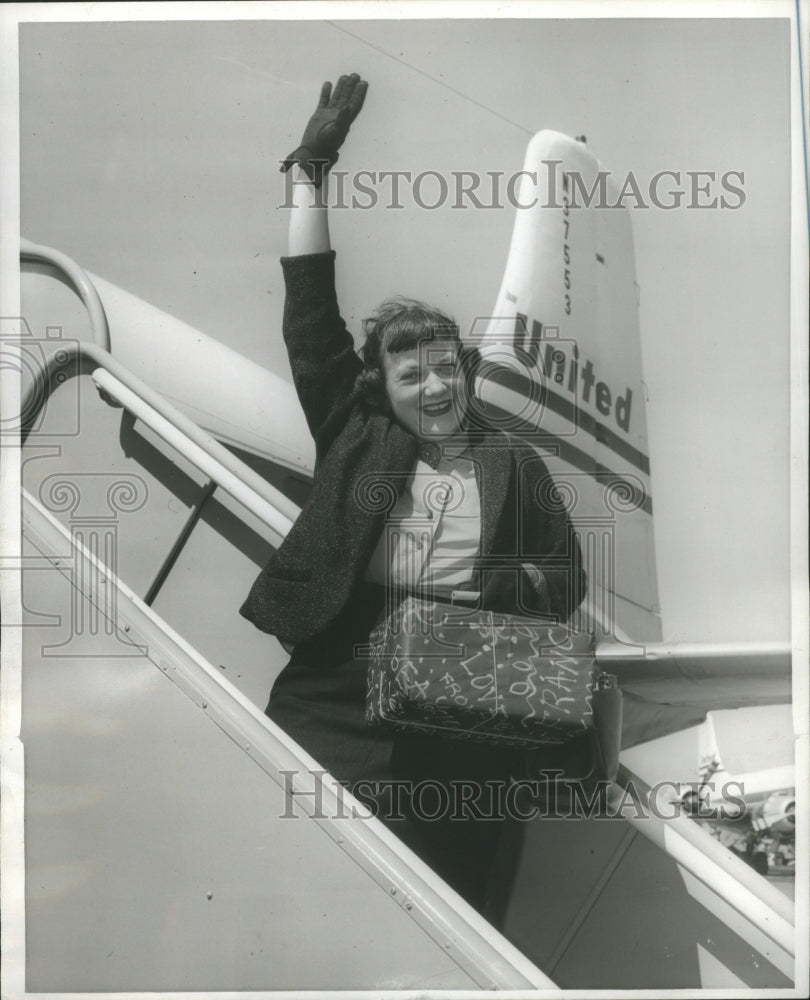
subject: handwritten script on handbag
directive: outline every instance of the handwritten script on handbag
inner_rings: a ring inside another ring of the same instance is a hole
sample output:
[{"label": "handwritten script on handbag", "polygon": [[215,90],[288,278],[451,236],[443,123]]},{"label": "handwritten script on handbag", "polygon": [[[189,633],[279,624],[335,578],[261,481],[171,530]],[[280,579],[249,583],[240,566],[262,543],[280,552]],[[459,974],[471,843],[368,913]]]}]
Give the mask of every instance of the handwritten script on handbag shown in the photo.
[{"label": "handwritten script on handbag", "polygon": [[597,673],[592,636],[563,627],[492,612],[452,607],[408,597],[371,632],[366,717],[370,724],[384,724],[405,730],[525,747],[565,743],[593,729],[592,691]]}]

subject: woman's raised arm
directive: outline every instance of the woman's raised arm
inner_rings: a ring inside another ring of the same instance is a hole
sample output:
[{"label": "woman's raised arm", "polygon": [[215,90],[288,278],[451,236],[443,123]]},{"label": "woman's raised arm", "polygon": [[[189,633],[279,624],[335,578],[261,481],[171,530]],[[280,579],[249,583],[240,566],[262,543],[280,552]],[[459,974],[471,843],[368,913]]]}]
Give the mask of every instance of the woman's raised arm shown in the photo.
[{"label": "woman's raised arm", "polygon": [[300,144],[282,163],[282,171],[287,173],[293,165],[297,165],[293,179],[293,209],[290,222],[289,247],[290,256],[328,251],[330,247],[327,210],[328,199],[327,182],[328,171],[338,159],[338,152],[346,137],[352,123],[362,109],[368,84],[355,74],[341,76],[333,91],[331,83],[327,82],[322,85],[318,105],[308,123]]},{"label": "woman's raised arm", "polygon": [[293,205],[290,217],[288,247],[289,257],[329,251],[331,248],[328,221],[328,174],[324,178],[322,186],[316,187],[301,167],[296,166],[294,170],[292,199]]},{"label": "woman's raised arm", "polygon": [[289,256],[282,260],[286,288],[283,328],[293,379],[319,455],[328,448],[347,416],[346,403],[351,397],[357,377],[363,366],[355,351],[353,340],[340,316],[335,290],[335,261],[330,246],[327,210],[327,171],[338,160],[338,151],[363,104],[367,85],[357,74],[341,77],[334,89],[327,83],[322,86],[318,107],[310,119],[300,145],[282,164],[283,172],[294,168],[289,236]]}]

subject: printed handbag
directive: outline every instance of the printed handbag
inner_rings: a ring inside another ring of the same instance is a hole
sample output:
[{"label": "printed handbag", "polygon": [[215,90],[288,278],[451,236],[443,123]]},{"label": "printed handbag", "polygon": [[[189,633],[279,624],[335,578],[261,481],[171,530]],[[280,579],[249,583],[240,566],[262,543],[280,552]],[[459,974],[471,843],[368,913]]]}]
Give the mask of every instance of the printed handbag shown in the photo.
[{"label": "printed handbag", "polygon": [[535,619],[449,605],[408,596],[370,633],[366,720],[371,724],[392,726],[399,730],[488,742],[527,750],[563,744],[588,734],[597,742],[597,723],[594,717],[594,693],[609,707],[609,744],[594,756],[599,770],[607,773],[618,759],[619,707],[618,728],[615,709],[618,687],[605,685],[595,661],[593,636]]}]

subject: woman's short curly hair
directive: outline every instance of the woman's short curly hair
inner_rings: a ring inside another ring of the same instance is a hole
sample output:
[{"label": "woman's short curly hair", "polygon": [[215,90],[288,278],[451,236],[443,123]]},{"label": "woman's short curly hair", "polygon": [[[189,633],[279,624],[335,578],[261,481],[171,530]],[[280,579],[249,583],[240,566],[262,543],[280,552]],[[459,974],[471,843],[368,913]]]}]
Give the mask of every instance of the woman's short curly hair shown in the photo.
[{"label": "woman's short curly hair", "polygon": [[442,312],[414,299],[398,296],[383,301],[372,315],[364,320],[362,324],[365,338],[360,354],[365,366],[358,379],[358,384],[366,401],[375,408],[389,410],[389,404],[385,387],[385,375],[384,360],[386,354],[394,354],[412,349],[429,340],[454,341],[459,344],[459,360],[466,368],[473,355],[478,356],[474,349],[465,347],[461,340],[458,326],[452,318]]}]

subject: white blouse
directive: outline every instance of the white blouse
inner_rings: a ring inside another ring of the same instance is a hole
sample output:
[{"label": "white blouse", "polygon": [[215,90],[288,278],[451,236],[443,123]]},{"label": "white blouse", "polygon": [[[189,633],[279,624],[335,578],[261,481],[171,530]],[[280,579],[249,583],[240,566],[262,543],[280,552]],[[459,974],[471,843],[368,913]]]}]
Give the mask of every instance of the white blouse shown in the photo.
[{"label": "white blouse", "polygon": [[470,581],[474,564],[479,551],[481,526],[481,503],[473,462],[467,457],[468,451],[463,445],[455,449],[449,446],[443,447],[437,469],[420,458],[409,481],[386,520],[383,532],[368,566],[366,580],[382,584],[393,584],[408,590],[424,587],[448,591],[459,588]]}]

